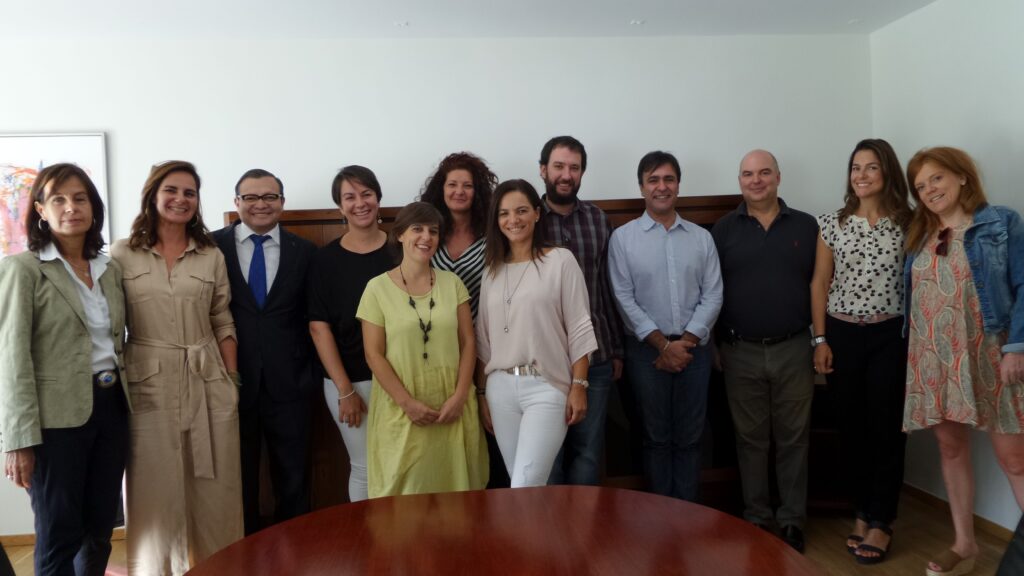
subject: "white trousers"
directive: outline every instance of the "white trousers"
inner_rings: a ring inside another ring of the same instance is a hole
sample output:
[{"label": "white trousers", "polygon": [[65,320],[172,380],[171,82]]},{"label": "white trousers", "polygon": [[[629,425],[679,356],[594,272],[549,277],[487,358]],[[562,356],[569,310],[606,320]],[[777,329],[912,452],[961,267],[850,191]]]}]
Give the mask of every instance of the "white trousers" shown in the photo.
[{"label": "white trousers", "polygon": [[496,439],[511,480],[511,488],[546,485],[556,457],[567,433],[566,413],[566,395],[539,376],[514,376],[499,370],[488,374],[486,396]]},{"label": "white trousers", "polygon": [[[350,471],[348,491],[350,502],[365,501],[368,497],[367,470],[367,428],[368,412],[363,415],[359,427],[351,427],[347,424],[339,421],[339,394],[333,380],[324,378],[324,396],[334,422],[338,427],[350,459]],[[361,397],[365,405],[369,407],[372,384],[371,379],[352,383],[357,395]]]}]

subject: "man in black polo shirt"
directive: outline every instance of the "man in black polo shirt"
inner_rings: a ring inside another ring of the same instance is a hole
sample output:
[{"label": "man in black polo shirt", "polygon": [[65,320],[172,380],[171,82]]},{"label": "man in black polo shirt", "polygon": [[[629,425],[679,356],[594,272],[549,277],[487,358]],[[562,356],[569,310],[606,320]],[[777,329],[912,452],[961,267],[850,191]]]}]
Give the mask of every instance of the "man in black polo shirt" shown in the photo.
[{"label": "man in black polo shirt", "polygon": [[[813,350],[810,344],[810,282],[813,273],[818,226],[814,217],[788,207],[776,194],[781,176],[775,156],[764,150],[753,150],[744,157],[740,165],[739,182],[744,202],[715,225],[712,232],[719,255],[724,286],[724,303],[716,329],[730,408],[734,422],[746,520],[768,529],[775,518],[784,541],[802,553],[806,503],[808,441],[813,387]],[[775,465],[781,503],[776,515],[772,512],[769,491],[769,444],[775,438]]]}]

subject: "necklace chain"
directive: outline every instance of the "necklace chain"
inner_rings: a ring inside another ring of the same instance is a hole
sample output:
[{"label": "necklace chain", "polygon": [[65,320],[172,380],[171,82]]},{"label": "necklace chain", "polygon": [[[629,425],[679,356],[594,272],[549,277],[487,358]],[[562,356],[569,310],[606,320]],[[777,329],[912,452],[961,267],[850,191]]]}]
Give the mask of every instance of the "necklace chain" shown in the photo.
[{"label": "necklace chain", "polygon": [[76,265],[69,260],[65,260],[68,264],[73,270],[80,278],[91,278],[91,272],[90,265],[87,260],[84,265]]},{"label": "necklace chain", "polygon": [[508,286],[508,276],[509,264],[505,264],[503,303],[504,307],[505,317],[504,332],[508,334],[509,330],[510,311],[512,299],[518,290],[525,276],[525,274],[529,267],[528,261],[511,293],[509,293]]},{"label": "necklace chain", "polygon": [[425,323],[418,311],[415,301],[409,288],[401,264],[399,270],[403,285],[408,296],[408,303],[413,309],[419,322],[419,326],[423,334],[423,344],[424,350],[422,355],[425,361],[428,359],[428,353],[426,349],[427,342],[429,341],[429,333],[432,329],[432,312],[435,306],[434,291],[435,278],[433,269],[430,269],[430,297],[428,305],[428,319]]}]

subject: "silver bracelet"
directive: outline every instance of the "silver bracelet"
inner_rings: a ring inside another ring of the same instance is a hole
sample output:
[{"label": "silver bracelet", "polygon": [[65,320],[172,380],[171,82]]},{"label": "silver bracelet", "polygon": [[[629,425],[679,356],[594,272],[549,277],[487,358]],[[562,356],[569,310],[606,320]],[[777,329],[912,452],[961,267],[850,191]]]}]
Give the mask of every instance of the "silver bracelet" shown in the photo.
[{"label": "silver bracelet", "polygon": [[347,398],[351,396],[356,393],[356,390],[353,385],[353,388],[351,392],[343,396],[339,396],[339,402],[342,400]]}]

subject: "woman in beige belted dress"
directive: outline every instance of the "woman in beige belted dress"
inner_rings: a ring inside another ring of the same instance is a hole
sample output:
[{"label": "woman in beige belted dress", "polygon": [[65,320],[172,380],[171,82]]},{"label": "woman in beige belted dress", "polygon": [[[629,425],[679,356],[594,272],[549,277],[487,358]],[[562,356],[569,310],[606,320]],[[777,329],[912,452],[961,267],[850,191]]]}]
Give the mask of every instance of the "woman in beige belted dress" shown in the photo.
[{"label": "woman in beige belted dress", "polygon": [[126,349],[126,376],[133,409],[127,475],[126,509],[129,573],[133,575],[181,575],[193,565],[243,536],[237,403],[236,334],[229,308],[230,292],[224,258],[209,236],[199,210],[200,179],[193,165],[179,160],[154,166],[144,186],[141,212],[133,223],[129,239],[116,242],[111,253],[123,268],[129,338]]}]

